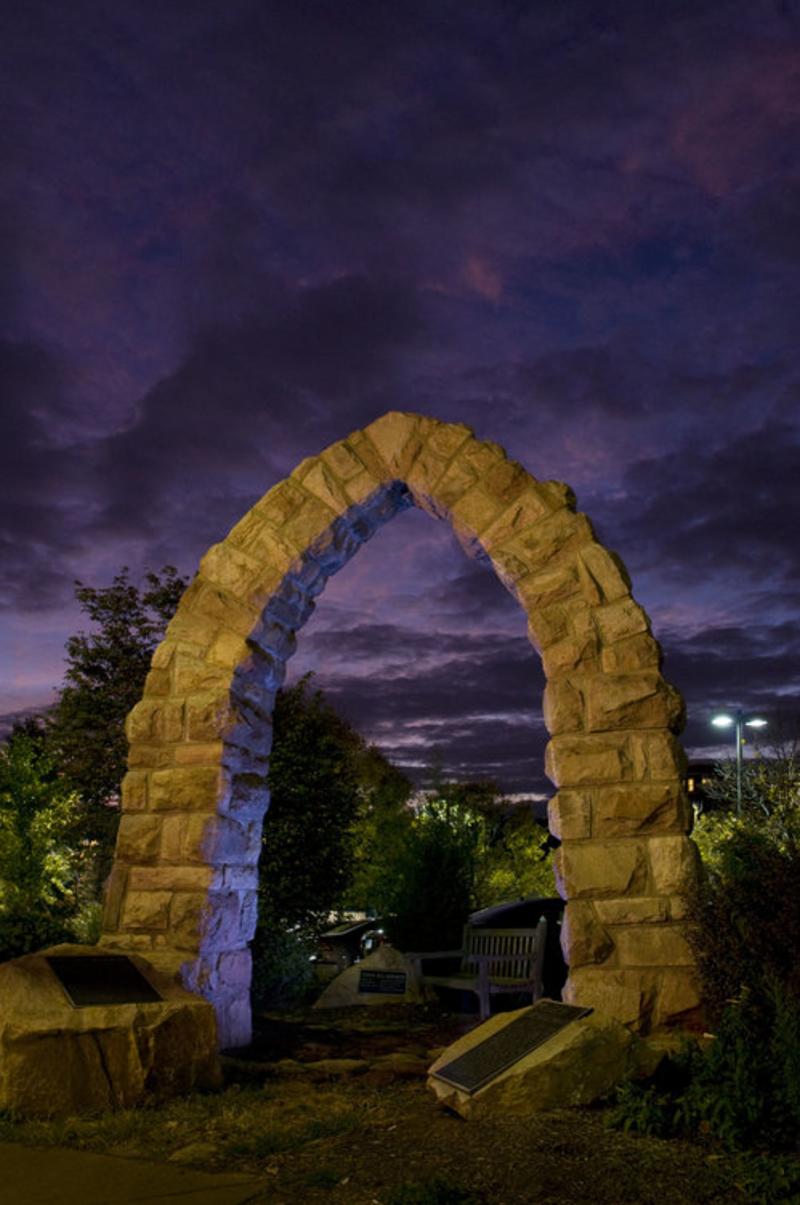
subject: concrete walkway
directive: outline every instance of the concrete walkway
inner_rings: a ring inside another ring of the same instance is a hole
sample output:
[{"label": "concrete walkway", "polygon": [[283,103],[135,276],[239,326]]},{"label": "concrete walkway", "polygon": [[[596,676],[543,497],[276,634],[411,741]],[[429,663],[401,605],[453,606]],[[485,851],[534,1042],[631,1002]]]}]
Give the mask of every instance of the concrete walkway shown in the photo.
[{"label": "concrete walkway", "polygon": [[129,1158],[51,1147],[32,1147],[0,1142],[0,1201],[5,1205],[134,1205],[243,1205],[267,1200],[268,1179],[235,1173],[213,1174],[180,1167],[167,1163],[152,1163]]}]

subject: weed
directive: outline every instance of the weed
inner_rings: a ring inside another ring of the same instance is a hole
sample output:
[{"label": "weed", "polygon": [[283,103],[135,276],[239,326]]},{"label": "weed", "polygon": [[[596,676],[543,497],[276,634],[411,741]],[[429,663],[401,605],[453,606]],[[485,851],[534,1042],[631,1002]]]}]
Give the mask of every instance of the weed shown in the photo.
[{"label": "weed", "polygon": [[481,1205],[485,1198],[482,1194],[470,1190],[442,1178],[438,1177],[426,1181],[410,1182],[399,1187],[389,1199],[388,1205]]}]

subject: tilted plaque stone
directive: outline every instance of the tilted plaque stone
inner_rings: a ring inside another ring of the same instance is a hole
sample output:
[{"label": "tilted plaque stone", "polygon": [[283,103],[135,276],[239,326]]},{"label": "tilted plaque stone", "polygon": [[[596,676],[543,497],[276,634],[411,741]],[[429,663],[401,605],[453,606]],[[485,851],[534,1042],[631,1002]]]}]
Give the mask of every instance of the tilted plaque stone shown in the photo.
[{"label": "tilted plaque stone", "polygon": [[516,1020],[490,1035],[482,1042],[432,1073],[435,1077],[468,1094],[473,1094],[573,1021],[591,1013],[593,1009],[573,1006],[554,1001],[544,1000],[536,1003]]},{"label": "tilted plaque stone", "polygon": [[47,961],[60,983],[70,1003],[76,1008],[96,1005],[132,1004],[160,1002],[163,998],[131,960],[123,955],[49,956]]}]

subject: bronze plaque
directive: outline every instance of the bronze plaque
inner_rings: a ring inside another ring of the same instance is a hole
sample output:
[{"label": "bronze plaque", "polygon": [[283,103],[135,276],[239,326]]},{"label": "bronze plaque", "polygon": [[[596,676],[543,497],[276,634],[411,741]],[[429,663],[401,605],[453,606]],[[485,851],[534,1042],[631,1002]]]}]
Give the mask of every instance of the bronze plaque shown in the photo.
[{"label": "bronze plaque", "polygon": [[589,1014],[593,1010],[543,999],[530,1007],[527,1011],[505,1027],[491,1034],[482,1042],[433,1073],[435,1077],[469,1094],[473,1094],[489,1082],[573,1021]]},{"label": "bronze plaque", "polygon": [[161,996],[132,961],[125,955],[64,955],[60,956],[47,956],[47,961],[58,979],[70,1002],[74,1007],[158,1002],[162,1000]]},{"label": "bronze plaque", "polygon": [[405,995],[407,978],[406,972],[365,969],[360,970],[358,993],[372,993],[392,995]]}]

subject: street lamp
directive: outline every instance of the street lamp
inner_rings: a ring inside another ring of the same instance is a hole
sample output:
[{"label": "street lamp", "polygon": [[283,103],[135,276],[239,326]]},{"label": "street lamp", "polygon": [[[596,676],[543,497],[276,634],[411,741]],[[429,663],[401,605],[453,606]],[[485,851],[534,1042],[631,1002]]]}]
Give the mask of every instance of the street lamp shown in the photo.
[{"label": "street lamp", "polygon": [[715,727],[722,728],[734,727],[736,747],[736,809],[737,817],[741,817],[742,803],[742,762],[743,728],[764,728],[767,724],[767,720],[757,716],[746,716],[740,707],[734,714],[720,713],[712,717],[711,722]]}]

